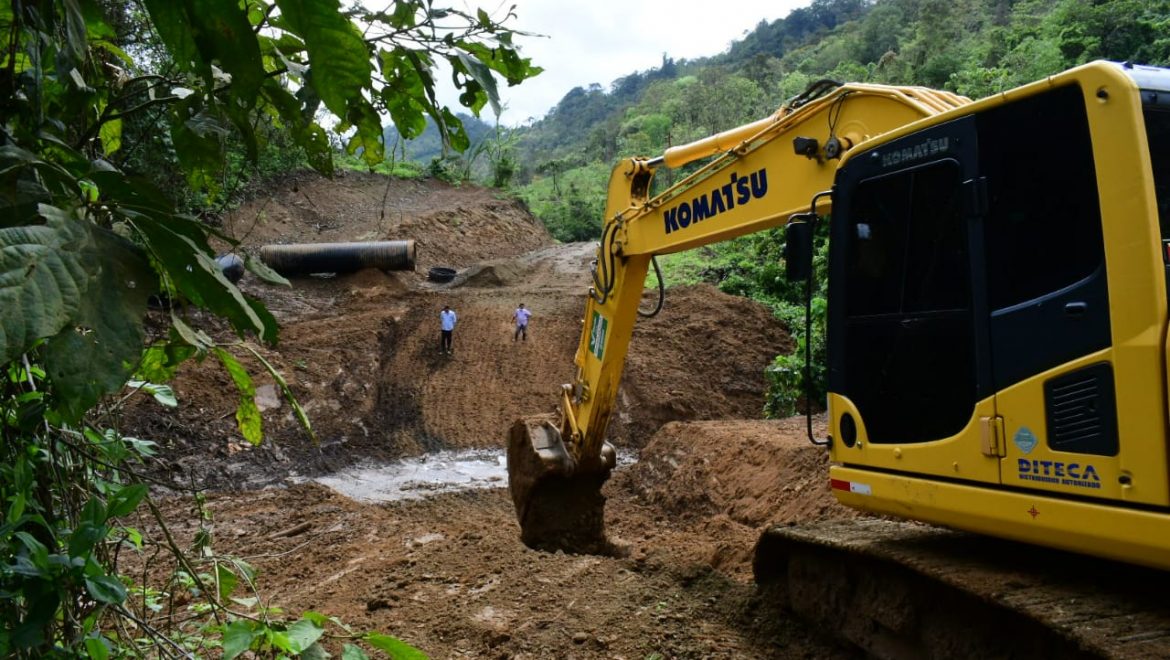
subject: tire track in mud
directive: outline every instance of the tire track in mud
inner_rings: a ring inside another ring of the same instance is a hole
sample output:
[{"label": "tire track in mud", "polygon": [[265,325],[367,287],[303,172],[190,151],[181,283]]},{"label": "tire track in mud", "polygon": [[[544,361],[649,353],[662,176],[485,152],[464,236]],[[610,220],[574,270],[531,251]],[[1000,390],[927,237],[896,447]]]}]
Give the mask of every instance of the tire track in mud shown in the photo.
[{"label": "tire track in mud", "polygon": [[[513,341],[510,317],[517,295],[453,290],[427,295],[392,323],[392,329],[382,343],[382,354],[387,356],[380,375],[377,407],[393,443],[429,451],[458,447],[498,447],[515,417],[548,408],[555,400],[556,387],[571,375],[571,365],[559,357],[569,351],[575,324],[556,315],[536,321],[527,341]],[[444,303],[452,306],[459,318],[453,337],[453,355],[439,354],[438,313]]]}]

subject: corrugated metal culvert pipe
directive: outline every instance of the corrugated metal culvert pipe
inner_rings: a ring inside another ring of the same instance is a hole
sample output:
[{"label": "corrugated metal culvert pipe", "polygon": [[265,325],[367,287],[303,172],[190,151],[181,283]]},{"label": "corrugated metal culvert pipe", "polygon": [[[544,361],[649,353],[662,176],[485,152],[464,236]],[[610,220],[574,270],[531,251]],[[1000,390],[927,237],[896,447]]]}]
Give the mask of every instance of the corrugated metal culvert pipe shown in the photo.
[{"label": "corrugated metal culvert pipe", "polygon": [[369,268],[385,270],[413,270],[415,266],[415,241],[411,240],[393,241],[299,244],[269,245],[263,246],[260,251],[261,261],[284,276],[320,273],[347,273]]}]

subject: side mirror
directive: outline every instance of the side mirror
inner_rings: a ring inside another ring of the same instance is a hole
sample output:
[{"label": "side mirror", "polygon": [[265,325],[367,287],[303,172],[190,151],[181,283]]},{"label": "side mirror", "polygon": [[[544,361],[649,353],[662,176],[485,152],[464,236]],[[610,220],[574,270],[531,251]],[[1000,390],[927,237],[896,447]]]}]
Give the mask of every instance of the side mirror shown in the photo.
[{"label": "side mirror", "polygon": [[798,220],[794,218],[785,228],[785,241],[784,256],[786,264],[786,278],[790,281],[803,281],[811,278],[813,254],[813,231],[814,223],[803,218]]}]

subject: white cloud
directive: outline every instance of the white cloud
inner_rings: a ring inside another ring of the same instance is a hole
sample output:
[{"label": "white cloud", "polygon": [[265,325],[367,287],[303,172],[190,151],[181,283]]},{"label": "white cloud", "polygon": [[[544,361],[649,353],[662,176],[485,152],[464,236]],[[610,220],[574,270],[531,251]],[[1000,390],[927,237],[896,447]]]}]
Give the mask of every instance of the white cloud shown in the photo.
[{"label": "white cloud", "polygon": [[[567,2],[556,0],[508,0],[497,6],[490,0],[478,3],[456,0],[453,5],[473,8],[479,5],[498,19],[514,4],[517,17],[507,23],[510,28],[547,36],[516,38],[523,55],[545,70],[540,75],[515,87],[500,86],[503,125],[523,124],[528,118],[540,119],[571,89],[597,83],[607,90],[615,79],[632,73],[659,67],[664,53],[677,60],[713,56],[722,52],[753,29],[762,20],[770,22],[786,16],[794,8],[808,5],[811,0],[727,0],[715,3],[709,0],[586,0]],[[458,109],[457,96],[447,83],[440,93],[440,101]],[[483,113],[485,121],[492,121],[490,108]]]}]

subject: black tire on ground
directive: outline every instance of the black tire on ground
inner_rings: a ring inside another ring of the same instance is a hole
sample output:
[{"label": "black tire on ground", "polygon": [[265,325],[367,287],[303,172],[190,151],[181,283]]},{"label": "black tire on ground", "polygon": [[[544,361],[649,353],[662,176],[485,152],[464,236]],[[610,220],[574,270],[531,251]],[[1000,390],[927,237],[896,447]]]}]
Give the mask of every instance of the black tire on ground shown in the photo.
[{"label": "black tire on ground", "polygon": [[441,283],[450,282],[456,276],[456,270],[451,268],[436,266],[430,268],[427,275],[428,279],[432,281]]}]

